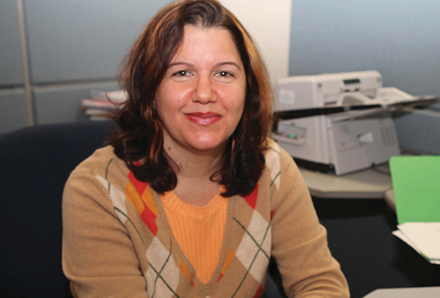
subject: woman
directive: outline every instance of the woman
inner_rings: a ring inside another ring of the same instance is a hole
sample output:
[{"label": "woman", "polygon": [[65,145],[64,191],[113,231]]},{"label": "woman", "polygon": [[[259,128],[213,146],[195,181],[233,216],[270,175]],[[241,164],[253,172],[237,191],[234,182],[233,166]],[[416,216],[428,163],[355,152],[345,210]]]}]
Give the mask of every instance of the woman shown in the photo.
[{"label": "woman", "polygon": [[167,6],[152,19],[133,47],[121,75],[122,84],[130,96],[116,118],[120,128],[109,140],[109,146],[99,150],[75,169],[66,185],[63,201],[64,235],[63,242],[63,267],[75,297],[261,297],[270,256],[275,257],[283,279],[283,285],[288,297],[348,297],[347,284],[338,264],[328,250],[325,230],[319,223],[306,187],[291,157],[267,137],[271,118],[271,92],[263,63],[249,35],[233,15],[214,0],[183,0]]}]

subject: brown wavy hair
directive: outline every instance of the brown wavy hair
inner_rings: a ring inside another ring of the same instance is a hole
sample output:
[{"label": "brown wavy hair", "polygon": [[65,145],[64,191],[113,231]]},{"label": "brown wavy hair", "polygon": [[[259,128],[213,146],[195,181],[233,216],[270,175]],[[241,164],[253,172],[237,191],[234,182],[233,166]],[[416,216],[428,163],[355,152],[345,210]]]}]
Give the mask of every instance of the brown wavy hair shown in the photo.
[{"label": "brown wavy hair", "polygon": [[177,184],[177,177],[175,172],[178,168],[165,151],[163,145],[163,127],[153,104],[156,92],[172,59],[176,53],[182,41],[185,26],[190,25],[205,28],[223,28],[229,31],[237,48],[244,66],[246,77],[246,94],[244,111],[241,120],[229,140],[222,158],[221,168],[211,176],[211,180],[219,183],[225,187],[224,197],[235,195],[247,195],[255,188],[265,165],[264,152],[267,148],[266,139],[272,119],[272,92],[264,64],[251,37],[234,15],[215,0],[183,0],[168,5],[152,18],[125,59],[119,77],[120,86],[128,92],[128,99],[114,118],[120,129],[110,136],[108,143],[114,147],[115,154],[124,161],[138,180],[148,182],[155,191],[162,193],[174,189]]}]

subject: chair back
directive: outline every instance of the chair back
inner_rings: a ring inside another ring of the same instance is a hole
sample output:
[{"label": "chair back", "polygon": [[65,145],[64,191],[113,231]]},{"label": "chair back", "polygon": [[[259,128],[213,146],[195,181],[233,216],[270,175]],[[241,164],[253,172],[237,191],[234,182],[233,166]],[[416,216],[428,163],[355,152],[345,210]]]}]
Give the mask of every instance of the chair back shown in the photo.
[{"label": "chair back", "polygon": [[61,204],[64,185],[71,171],[82,161],[103,145],[113,125],[108,121],[96,122],[92,121],[28,127],[0,136],[0,198],[1,202],[0,219],[0,238],[2,242],[0,246],[0,297],[69,297],[70,293],[67,281],[62,272],[61,261],[62,226]]}]

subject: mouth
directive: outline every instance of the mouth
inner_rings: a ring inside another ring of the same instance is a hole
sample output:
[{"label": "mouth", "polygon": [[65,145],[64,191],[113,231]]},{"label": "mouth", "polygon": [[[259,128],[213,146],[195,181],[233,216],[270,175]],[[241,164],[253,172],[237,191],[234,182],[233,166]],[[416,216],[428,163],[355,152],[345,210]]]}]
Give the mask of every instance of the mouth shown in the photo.
[{"label": "mouth", "polygon": [[209,112],[205,113],[198,112],[196,113],[191,113],[185,114],[185,117],[192,122],[197,124],[199,125],[206,126],[211,125],[221,120],[222,116],[219,114],[213,112]]}]

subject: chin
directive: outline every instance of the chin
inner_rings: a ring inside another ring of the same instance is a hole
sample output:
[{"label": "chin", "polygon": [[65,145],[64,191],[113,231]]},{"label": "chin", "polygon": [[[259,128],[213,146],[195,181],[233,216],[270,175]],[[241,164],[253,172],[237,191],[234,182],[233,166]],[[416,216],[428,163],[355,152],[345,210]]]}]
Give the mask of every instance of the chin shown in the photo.
[{"label": "chin", "polygon": [[198,151],[211,151],[220,149],[224,150],[225,145],[226,147],[227,140],[215,140],[209,139],[211,140],[202,140],[190,142],[190,146],[195,150]]}]

